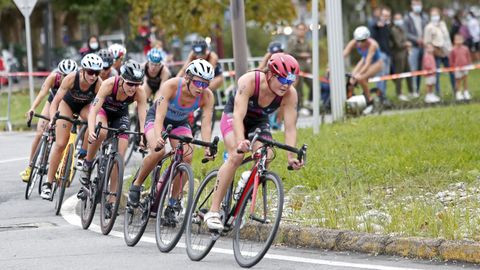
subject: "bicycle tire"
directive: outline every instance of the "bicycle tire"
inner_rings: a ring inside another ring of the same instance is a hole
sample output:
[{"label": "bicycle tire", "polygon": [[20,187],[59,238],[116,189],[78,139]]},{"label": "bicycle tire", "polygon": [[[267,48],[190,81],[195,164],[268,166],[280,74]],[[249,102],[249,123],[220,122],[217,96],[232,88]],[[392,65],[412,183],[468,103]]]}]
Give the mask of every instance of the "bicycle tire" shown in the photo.
[{"label": "bicycle tire", "polygon": [[[37,179],[37,175],[42,164],[41,165],[41,160],[42,152],[44,148],[44,141],[42,140],[38,146],[36,150],[32,160],[29,166],[30,166],[31,170],[28,182],[27,183],[25,191],[25,199],[28,200],[32,193]],[[42,174],[40,174],[40,177],[42,177]],[[38,163],[36,162],[39,161]]]},{"label": "bicycle tire", "polygon": [[[236,261],[242,267],[250,268],[258,263],[264,256],[270,247],[276,235],[281,219],[283,207],[283,199],[284,195],[282,182],[278,176],[272,172],[268,172],[260,183],[258,187],[254,213],[257,219],[261,219],[263,215],[264,221],[271,221],[266,224],[254,219],[246,217],[246,212],[250,211],[254,186],[251,186],[242,202],[239,210],[239,214],[236,218],[234,228],[233,248]],[[260,215],[256,215],[257,211],[260,211]],[[272,195],[269,191],[275,192]],[[276,213],[271,212],[276,209]]]},{"label": "bicycle tire", "polygon": [[40,196],[41,192],[41,189],[43,181],[43,177],[46,175],[47,175],[49,163],[49,157],[52,146],[53,142],[52,144],[48,139],[45,142],[45,146],[46,148],[41,157],[42,167],[42,176],[39,180],[38,189],[38,193]]},{"label": "bicycle tire", "polygon": [[[176,246],[184,231],[185,225],[185,213],[189,212],[193,200],[194,184],[193,170],[189,164],[181,163],[175,168],[168,181],[162,190],[160,200],[157,209],[155,232],[157,246],[160,251],[165,253],[171,251]],[[174,198],[173,190],[175,185],[174,181],[177,176],[182,180],[179,182],[185,184],[181,187],[182,191],[182,194],[178,204],[172,207],[169,202],[170,198]],[[185,192],[187,193],[185,197]]]},{"label": "bicycle tire", "polygon": [[[124,169],[123,160],[117,152],[113,158],[109,160],[103,183],[101,198],[100,224],[101,230],[104,235],[108,235],[112,229],[116,220],[117,214],[121,199],[122,194],[123,182],[123,177]],[[108,201],[107,202],[109,194],[111,196],[115,196],[115,201],[111,208],[111,217],[107,219],[106,214],[106,208]],[[111,180],[112,172],[117,171],[117,185],[115,190],[115,194],[111,194],[110,189]],[[117,165],[115,170],[115,164]]]},{"label": "bicycle tire", "polygon": [[99,174],[99,160],[95,159],[92,165],[90,178],[91,180],[89,187],[88,185],[89,194],[86,199],[82,200],[81,201],[80,215],[82,227],[85,230],[89,228],[93,219],[98,201],[97,200],[98,184],[101,180]]},{"label": "bicycle tire", "polygon": [[186,248],[188,257],[193,261],[200,261],[208,254],[213,247],[216,241],[212,238],[208,228],[203,221],[203,216],[209,211],[211,204],[211,198],[216,182],[218,170],[213,170],[207,174],[197,190],[189,212],[187,213],[186,228]]},{"label": "bicycle tire", "polygon": [[71,144],[67,146],[67,153],[65,157],[66,159],[61,169],[62,170],[59,176],[58,183],[59,183],[58,188],[60,188],[58,196],[56,197],[55,206],[55,214],[58,215],[60,214],[62,203],[63,205],[63,200],[68,180],[70,176],[71,169],[71,165],[73,158],[73,152],[74,150],[72,145]]},{"label": "bicycle tire", "polygon": [[[152,183],[150,190],[150,194],[145,199],[140,198],[139,206],[134,208],[127,205],[125,210],[124,219],[124,237],[125,243],[129,246],[135,246],[141,238],[147,226],[150,215],[151,203],[151,196],[155,196],[156,181],[152,181],[153,185]],[[139,168],[135,175],[134,179],[136,179],[139,172]],[[157,166],[153,171],[157,170]],[[138,220],[138,222],[133,222]]]}]

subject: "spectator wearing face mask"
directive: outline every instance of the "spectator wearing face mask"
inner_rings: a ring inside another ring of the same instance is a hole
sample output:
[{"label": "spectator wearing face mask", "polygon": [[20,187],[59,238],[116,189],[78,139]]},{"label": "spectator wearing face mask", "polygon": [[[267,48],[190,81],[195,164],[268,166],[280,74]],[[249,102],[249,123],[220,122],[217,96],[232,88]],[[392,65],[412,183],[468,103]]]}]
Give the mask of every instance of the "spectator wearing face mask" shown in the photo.
[{"label": "spectator wearing face mask", "polygon": [[[452,45],[449,32],[446,25],[445,21],[442,20],[440,13],[440,9],[436,7],[433,7],[430,12],[430,21],[425,28],[424,33],[424,43],[431,43],[434,47],[434,52],[436,67],[439,68],[442,63],[444,67],[450,67],[449,56],[452,49]],[[439,81],[440,73],[436,73],[436,80],[435,91],[438,97],[440,95],[440,88]],[[451,87],[454,94],[455,94],[455,80],[453,72],[449,72]]]},{"label": "spectator wearing face mask", "polygon": [[100,49],[100,44],[97,36],[95,35],[93,35],[88,39],[87,46],[80,49],[79,53],[80,53],[82,57],[90,53],[97,53],[101,48]]},{"label": "spectator wearing face mask", "polygon": [[[423,31],[428,22],[428,15],[422,11],[422,0],[411,0],[411,11],[405,15],[404,27],[406,30],[407,38],[412,45],[409,56],[409,63],[411,71],[417,71],[422,69],[422,62],[424,46],[423,35]],[[413,95],[418,98],[420,88],[421,76],[414,77],[414,91]]]},{"label": "spectator wearing face mask", "polygon": [[[392,69],[393,73],[397,73],[408,72],[410,71],[408,60],[408,52],[407,48],[411,45],[407,38],[404,28],[404,23],[402,13],[396,12],[393,18],[393,26],[391,27],[392,55]],[[395,80],[396,93],[399,100],[404,101],[409,101],[408,97],[402,93],[401,85],[403,80],[400,78]],[[411,96],[413,93],[412,82],[412,78],[406,78],[407,82],[407,87]]]}]

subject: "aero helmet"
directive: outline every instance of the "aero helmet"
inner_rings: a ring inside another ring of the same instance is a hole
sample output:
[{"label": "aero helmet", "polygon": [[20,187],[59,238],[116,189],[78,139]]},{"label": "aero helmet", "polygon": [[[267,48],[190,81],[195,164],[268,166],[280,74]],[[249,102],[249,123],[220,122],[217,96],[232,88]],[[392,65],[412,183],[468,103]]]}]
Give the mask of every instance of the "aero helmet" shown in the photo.
[{"label": "aero helmet", "polygon": [[114,44],[113,44],[107,49],[111,52],[114,59],[114,61],[125,56],[127,51],[126,51],[125,47],[120,44],[116,43]]},{"label": "aero helmet", "polygon": [[277,41],[273,41],[269,44],[268,48],[268,52],[272,54],[280,52],[283,52],[284,50],[282,43],[281,43]]},{"label": "aero helmet", "polygon": [[273,73],[279,76],[286,78],[290,80],[296,80],[296,76],[299,74],[300,70],[299,65],[296,59],[290,55],[282,52],[276,53],[271,56],[268,62],[268,69]]},{"label": "aero helmet", "polygon": [[101,57],[94,53],[89,53],[82,58],[81,62],[81,66],[85,69],[95,70],[98,71],[102,70],[103,65],[103,61]]},{"label": "aero helmet", "polygon": [[63,75],[67,75],[72,72],[77,71],[78,66],[76,62],[74,60],[68,59],[63,59],[58,65],[58,69]]},{"label": "aero helmet", "polygon": [[161,63],[161,62],[163,59],[162,51],[156,48],[152,48],[147,54],[147,59],[148,61],[156,64]]},{"label": "aero helmet", "polygon": [[97,54],[102,58],[103,64],[103,68],[108,68],[112,66],[113,64],[113,56],[111,52],[106,49],[101,49]]},{"label": "aero helmet", "polygon": [[206,51],[208,46],[205,40],[204,39],[201,39],[194,41],[192,45],[192,51],[196,54],[205,54]]},{"label": "aero helmet", "polygon": [[196,59],[191,62],[186,69],[186,73],[191,75],[196,76],[209,81],[213,79],[214,77],[214,69],[212,65],[207,61],[203,59]]},{"label": "aero helmet", "polygon": [[368,28],[364,26],[358,26],[354,31],[353,35],[355,40],[358,41],[362,41],[368,39],[370,36],[370,32]]},{"label": "aero helmet", "polygon": [[144,76],[144,70],[139,63],[134,60],[128,60],[121,66],[120,70],[120,74],[123,79],[127,81],[138,83],[142,83]]}]

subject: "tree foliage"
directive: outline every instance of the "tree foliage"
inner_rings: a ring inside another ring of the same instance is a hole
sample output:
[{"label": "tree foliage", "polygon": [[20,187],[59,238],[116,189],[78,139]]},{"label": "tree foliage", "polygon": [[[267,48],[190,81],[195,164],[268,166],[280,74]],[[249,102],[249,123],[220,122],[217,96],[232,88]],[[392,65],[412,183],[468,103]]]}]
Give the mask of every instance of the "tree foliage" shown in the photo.
[{"label": "tree foliage", "polygon": [[[225,12],[229,10],[230,0],[195,0],[173,1],[151,0],[126,0],[132,8],[130,14],[130,24],[136,27],[139,23],[141,18],[150,11],[152,12],[152,17],[154,25],[162,29],[167,36],[183,36],[189,33],[195,32],[201,35],[210,35],[216,31],[216,25],[223,25]],[[263,1],[245,0],[245,12],[246,20],[254,20],[262,26],[269,24],[284,24],[292,21],[296,16],[294,7],[291,1],[279,0]]]}]

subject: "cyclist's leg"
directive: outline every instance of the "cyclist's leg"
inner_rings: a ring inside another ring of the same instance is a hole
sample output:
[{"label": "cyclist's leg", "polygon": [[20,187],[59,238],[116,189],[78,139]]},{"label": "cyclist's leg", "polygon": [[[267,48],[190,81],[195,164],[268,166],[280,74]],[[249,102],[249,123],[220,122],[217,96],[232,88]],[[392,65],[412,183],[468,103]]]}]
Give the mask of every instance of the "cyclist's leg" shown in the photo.
[{"label": "cyclist's leg", "polygon": [[[63,152],[68,142],[70,134],[70,130],[72,125],[70,122],[63,120],[57,120],[55,130],[55,143],[51,150],[50,155],[49,167],[47,177],[47,181],[42,189],[42,198],[49,198],[51,191],[51,184],[53,183],[56,171],[57,171]],[[69,105],[63,101],[61,101],[59,107],[60,115],[68,117],[72,117],[73,113]]]},{"label": "cyclist's leg", "polygon": [[[173,129],[172,128],[171,134],[177,135],[178,136],[193,137],[192,132],[188,123],[185,123],[185,125],[177,127]],[[183,161],[188,164],[191,164],[193,155],[194,146],[190,144],[185,144],[184,149]],[[182,183],[178,182],[179,176],[178,174],[175,180],[174,179],[172,194],[177,197],[171,199],[176,199],[183,189],[183,186],[187,183]],[[175,149],[179,143],[178,140],[175,140],[171,139],[170,142],[172,148]]]},{"label": "cyclist's leg", "polygon": [[382,61],[378,61],[376,62],[371,64],[369,68],[363,73],[358,76],[358,81],[362,88],[364,94],[368,100],[367,101],[367,102],[373,100],[370,96],[370,91],[368,85],[368,79],[372,77],[382,71],[383,67],[383,63]]},{"label": "cyclist's leg", "polygon": [[[90,171],[96,154],[101,144],[107,135],[107,130],[101,129],[97,140],[91,143],[88,143],[88,147],[87,154],[84,161],[82,170],[79,178],[82,184],[87,185],[90,177]],[[107,116],[104,110],[100,108],[100,110],[96,117],[96,124],[101,122],[103,127],[108,127],[108,123]],[[82,109],[81,114],[82,119],[88,119],[88,113],[90,109],[90,106],[87,106]],[[88,129],[85,133],[88,141]]]},{"label": "cyclist's leg", "polygon": [[[227,190],[231,183],[235,174],[236,170],[241,164],[244,154],[238,154],[235,147],[237,146],[235,136],[233,130],[233,121],[227,121],[234,116],[230,116],[224,113],[221,120],[221,127],[225,148],[228,152],[228,158],[221,166],[218,173],[216,186],[212,198],[212,204],[210,210],[213,213],[218,213],[220,208],[221,203],[225,195]],[[209,224],[208,219],[210,215],[206,217],[207,225],[211,228],[215,228],[222,229],[223,226],[218,218],[213,217],[213,224]]]}]

